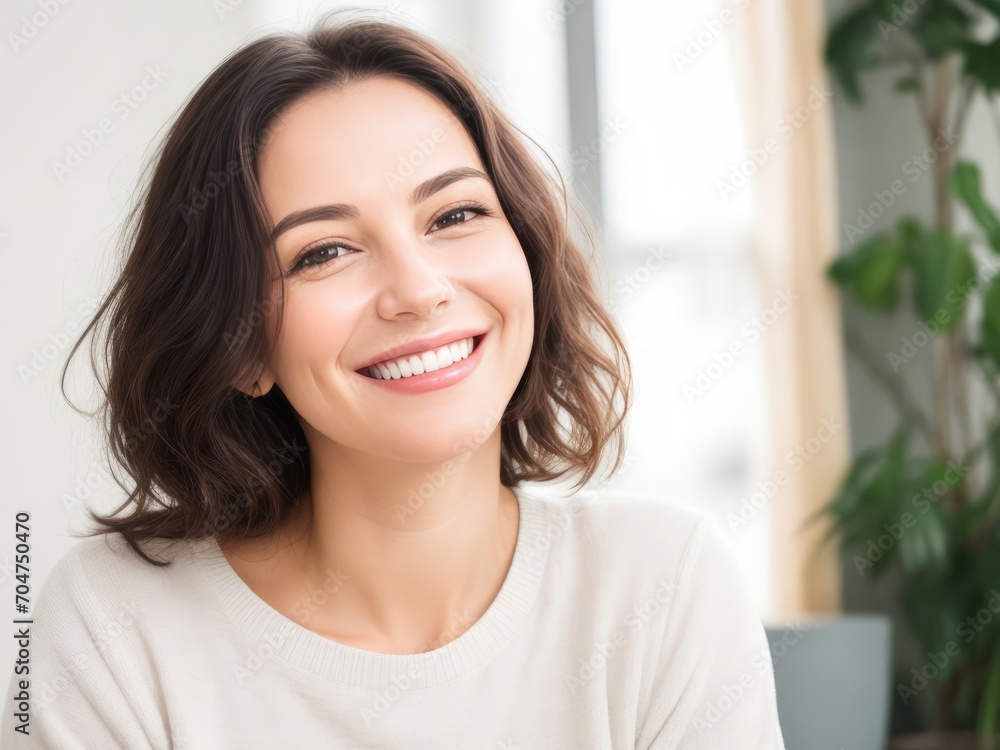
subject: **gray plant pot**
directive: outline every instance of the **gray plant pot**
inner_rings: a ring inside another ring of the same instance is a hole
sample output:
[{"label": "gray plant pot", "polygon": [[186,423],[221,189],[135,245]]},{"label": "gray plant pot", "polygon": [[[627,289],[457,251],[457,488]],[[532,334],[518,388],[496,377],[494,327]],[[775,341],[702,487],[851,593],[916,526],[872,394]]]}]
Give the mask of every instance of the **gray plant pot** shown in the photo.
[{"label": "gray plant pot", "polygon": [[813,616],[765,626],[774,666],[779,716],[786,750],[885,750],[888,742],[892,646],[891,621],[887,616],[875,614],[847,614],[835,616]]}]

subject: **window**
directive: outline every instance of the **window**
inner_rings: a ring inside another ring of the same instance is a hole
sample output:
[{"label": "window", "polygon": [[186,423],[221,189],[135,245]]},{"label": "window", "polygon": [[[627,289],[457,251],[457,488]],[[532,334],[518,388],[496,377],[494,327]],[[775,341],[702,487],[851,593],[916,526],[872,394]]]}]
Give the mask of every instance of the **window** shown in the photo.
[{"label": "window", "polygon": [[594,25],[598,142],[593,144],[602,197],[608,299],[627,336],[636,372],[636,406],[631,421],[629,463],[608,487],[689,503],[710,511],[730,534],[763,616],[770,609],[769,501],[767,490],[767,433],[762,341],[770,300],[759,301],[750,241],[754,204],[752,183],[733,178],[733,169],[746,155],[728,37],[741,12],[732,2],[666,3],[653,0],[595,0]]}]

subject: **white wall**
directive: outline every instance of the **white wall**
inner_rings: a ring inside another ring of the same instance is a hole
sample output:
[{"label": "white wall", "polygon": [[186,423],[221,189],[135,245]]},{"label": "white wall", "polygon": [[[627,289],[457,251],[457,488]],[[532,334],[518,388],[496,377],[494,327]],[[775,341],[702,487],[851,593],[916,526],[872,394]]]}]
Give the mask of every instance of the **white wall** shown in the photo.
[{"label": "white wall", "polygon": [[[0,247],[5,265],[2,317],[6,320],[3,369],[5,490],[0,508],[0,522],[9,533],[0,542],[0,595],[5,613],[12,612],[15,582],[13,578],[14,514],[22,509],[31,511],[30,597],[33,602],[52,565],[76,541],[67,531],[83,526],[83,499],[106,498],[94,506],[107,512],[121,492],[104,473],[96,425],[70,409],[59,392],[59,375],[72,344],[110,284],[115,261],[114,234],[132,198],[133,187],[148,146],[198,82],[225,53],[246,38],[256,19],[245,7],[219,18],[211,2],[144,3],[104,0],[100,3],[10,2],[1,10],[0,99],[6,103],[0,145],[5,178],[0,186]],[[97,407],[85,350],[75,358],[66,389],[81,409]],[[0,667],[6,672],[12,663],[13,644],[9,639],[0,645]]]}]

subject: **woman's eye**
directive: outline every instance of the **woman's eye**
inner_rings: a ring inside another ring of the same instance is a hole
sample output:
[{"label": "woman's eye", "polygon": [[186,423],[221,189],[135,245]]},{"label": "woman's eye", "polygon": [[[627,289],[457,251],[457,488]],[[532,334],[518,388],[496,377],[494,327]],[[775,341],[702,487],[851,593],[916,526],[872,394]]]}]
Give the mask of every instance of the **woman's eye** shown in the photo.
[{"label": "woman's eye", "polygon": [[339,254],[336,253],[337,250],[352,251],[354,250],[342,244],[331,242],[332,243],[323,244],[305,252],[295,264],[289,273],[293,273],[306,268],[320,266],[332,260],[342,257],[347,253]]},{"label": "woman's eye", "polygon": [[472,217],[483,213],[471,207],[462,207],[449,210],[434,222],[434,227],[444,228],[458,224],[464,223],[470,220],[464,216],[471,213]]},{"label": "woman's eye", "polygon": [[[328,242],[304,251],[289,271],[288,276],[300,271],[319,268],[357,250],[339,242]],[[450,209],[443,213],[434,221],[433,226],[437,231],[472,221],[475,217],[480,215],[491,216],[492,212],[485,206],[479,203],[471,203],[464,206],[460,206]]]}]

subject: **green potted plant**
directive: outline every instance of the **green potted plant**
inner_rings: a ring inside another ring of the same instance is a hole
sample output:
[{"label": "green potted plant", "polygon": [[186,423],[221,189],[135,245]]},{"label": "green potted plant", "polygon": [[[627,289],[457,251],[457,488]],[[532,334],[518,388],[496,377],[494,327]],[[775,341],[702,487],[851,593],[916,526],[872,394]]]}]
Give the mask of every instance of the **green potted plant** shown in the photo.
[{"label": "green potted plant", "polygon": [[[1000,0],[867,0],[832,23],[826,39],[826,62],[851,103],[862,104],[861,75],[872,68],[899,69],[896,92],[913,98],[929,146],[922,165],[934,186],[934,207],[926,217],[904,216],[889,231],[868,231],[906,186],[897,179],[846,227],[851,247],[827,268],[828,277],[871,314],[889,315],[905,302],[915,311],[919,323],[901,332],[897,350],[875,355],[854,330],[844,331],[848,350],[869,370],[898,409],[901,424],[884,444],[856,454],[834,497],[809,522],[826,517],[831,525],[823,543],[839,537],[842,554],[863,575],[893,572],[900,614],[923,650],[924,663],[909,664],[897,674],[894,700],[910,700],[931,684],[938,688],[937,722],[934,734],[895,739],[892,747],[999,747],[1000,709],[1000,379],[1000,220],[981,193],[979,167],[957,157],[971,105],[978,96],[991,101],[1000,88]],[[899,374],[902,366],[917,357],[933,367],[933,398],[927,408],[909,395]],[[955,230],[956,207],[969,213],[977,226],[975,236],[964,236]],[[970,403],[968,388],[971,378],[980,378],[991,397],[987,403]]]}]

